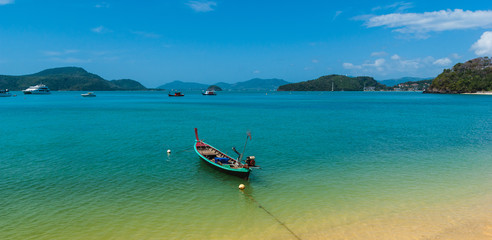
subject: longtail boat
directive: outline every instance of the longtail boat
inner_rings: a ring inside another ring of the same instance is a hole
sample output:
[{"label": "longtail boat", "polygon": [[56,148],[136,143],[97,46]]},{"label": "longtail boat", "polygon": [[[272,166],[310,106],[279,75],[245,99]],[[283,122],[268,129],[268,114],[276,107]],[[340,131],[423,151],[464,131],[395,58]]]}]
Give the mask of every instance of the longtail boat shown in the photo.
[{"label": "longtail boat", "polygon": [[168,93],[168,96],[171,97],[181,97],[185,95],[180,92],[175,92],[173,93]]},{"label": "longtail boat", "polygon": [[225,173],[246,179],[248,179],[251,171],[251,167],[255,167],[255,157],[253,156],[248,157],[245,163],[242,163],[241,160],[242,154],[239,154],[239,158],[235,159],[229,156],[223,152],[199,139],[198,135],[197,128],[195,128],[195,132],[196,138],[194,146],[195,151],[203,161],[204,161],[210,166],[216,169]]}]

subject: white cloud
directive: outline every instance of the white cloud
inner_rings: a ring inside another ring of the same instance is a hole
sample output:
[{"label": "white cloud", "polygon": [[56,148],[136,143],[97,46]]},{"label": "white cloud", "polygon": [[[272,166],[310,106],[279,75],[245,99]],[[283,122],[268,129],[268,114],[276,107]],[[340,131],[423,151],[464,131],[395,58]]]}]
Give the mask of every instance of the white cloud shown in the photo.
[{"label": "white cloud", "polygon": [[362,67],[363,66],[357,65],[355,65],[351,63],[343,63],[343,67],[346,69],[361,69]]},{"label": "white cloud", "polygon": [[0,0],[0,5],[2,5],[13,4],[14,2],[14,0]]},{"label": "white cloud", "polygon": [[65,58],[54,58],[48,59],[51,61],[63,63],[69,63],[67,64],[78,63],[87,63],[92,61],[89,59],[83,59],[71,57],[67,57]]},{"label": "white cloud", "polygon": [[438,59],[433,62],[434,65],[444,66],[448,66],[452,63],[450,59],[448,58],[440,58],[442,59]]},{"label": "white cloud", "polygon": [[91,29],[91,31],[95,32],[96,33],[105,33],[110,32],[112,31],[108,29],[101,25],[101,26],[96,27]]},{"label": "white cloud", "polygon": [[390,5],[374,7],[372,10],[372,11],[383,10],[392,9],[396,9],[397,12],[400,12],[407,9],[412,8],[413,8],[413,3],[405,2],[397,2],[395,3]]},{"label": "white cloud", "polygon": [[452,62],[449,57],[445,58],[437,59],[431,56],[411,59],[406,59],[403,57],[396,54],[391,55],[391,61],[388,61],[382,58],[370,61],[366,61],[360,65],[356,65],[352,63],[343,63],[343,68],[347,70],[352,75],[365,75],[377,77],[381,77],[390,75],[403,76],[418,76],[423,77],[434,76],[439,73],[442,72],[443,66],[449,66]]},{"label": "white cloud", "polygon": [[363,64],[363,66],[367,66],[380,67],[384,65],[385,61],[386,60],[381,58],[376,60],[375,59],[374,63],[369,63]]},{"label": "white cloud", "polygon": [[216,9],[212,8],[217,6],[217,3],[212,1],[190,1],[186,3],[186,4],[191,7],[194,11],[199,12],[208,12],[213,11]]},{"label": "white cloud", "polygon": [[72,54],[80,52],[78,51],[80,50],[71,49],[67,49],[69,50],[57,51],[43,51],[43,54],[46,56],[59,56]]},{"label": "white cloud", "polygon": [[475,54],[480,56],[485,55],[492,55],[492,31],[485,31],[481,36],[479,40],[472,45],[471,49],[475,51]]},{"label": "white cloud", "polygon": [[380,52],[375,52],[371,53],[371,56],[385,56],[388,54],[386,52],[382,51]]},{"label": "white cloud", "polygon": [[[395,13],[369,17],[366,21],[365,25],[370,28],[373,27],[383,27],[392,28],[397,32],[403,33],[418,34],[416,35],[432,32],[436,32],[452,30],[476,28],[483,28],[492,27],[492,10],[482,11],[464,11],[460,9],[453,10],[444,10],[431,12],[417,13]],[[364,19],[361,17],[357,19]]]},{"label": "white cloud", "polygon": [[149,32],[139,31],[132,31],[131,33],[147,38],[160,38],[161,36],[161,35]]},{"label": "white cloud", "polygon": [[96,4],[95,7],[98,8],[108,8],[110,7],[109,3],[105,2],[103,2]]},{"label": "white cloud", "polygon": [[461,58],[461,56],[459,54],[455,53],[454,52],[451,56],[452,58],[457,59]]},{"label": "white cloud", "polygon": [[351,63],[343,63],[343,67],[346,69],[357,69],[370,70],[375,69],[379,71],[383,71],[383,68],[385,64],[385,59],[381,58],[379,59],[377,59],[373,62],[364,63],[361,65],[355,65]]},{"label": "white cloud", "polygon": [[343,13],[342,11],[336,11],[334,16],[332,20],[335,20],[339,15]]}]

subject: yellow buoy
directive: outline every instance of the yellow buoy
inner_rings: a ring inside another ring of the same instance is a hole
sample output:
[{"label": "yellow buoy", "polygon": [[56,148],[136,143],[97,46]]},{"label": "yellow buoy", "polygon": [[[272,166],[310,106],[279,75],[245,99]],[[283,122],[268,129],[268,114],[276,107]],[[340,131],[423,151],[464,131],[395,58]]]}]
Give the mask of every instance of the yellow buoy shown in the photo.
[{"label": "yellow buoy", "polygon": [[244,190],[245,189],[245,185],[243,184],[241,184],[237,187],[241,190]]}]

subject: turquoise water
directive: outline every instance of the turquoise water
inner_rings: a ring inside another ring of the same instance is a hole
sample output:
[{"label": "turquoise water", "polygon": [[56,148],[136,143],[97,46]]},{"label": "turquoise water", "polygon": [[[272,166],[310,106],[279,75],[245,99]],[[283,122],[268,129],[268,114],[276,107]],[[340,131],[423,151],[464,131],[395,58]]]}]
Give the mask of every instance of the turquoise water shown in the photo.
[{"label": "turquoise water", "polygon": [[[186,93],[184,98],[169,98],[165,92],[96,92],[97,98],[82,98],[79,92],[56,92],[47,96],[24,96],[19,92],[17,97],[0,99],[0,134],[0,239],[296,239],[293,235],[257,204],[269,211],[302,239],[323,239],[332,232],[359,226],[362,234],[372,231],[366,224],[388,218],[431,218],[426,211],[435,210],[447,223],[463,221],[463,213],[447,211],[489,197],[492,191],[492,96],[438,95],[415,93],[366,92],[252,93],[221,93],[217,96],[203,96],[198,93]],[[253,172],[249,181],[222,174],[203,164],[192,150],[195,126],[199,131],[200,138],[220,149],[232,154],[231,147],[243,148],[248,130],[252,131],[252,141],[248,142],[246,155],[254,155],[261,168]],[[247,184],[244,193],[236,188],[241,183]],[[167,149],[174,152],[168,156]]]}]

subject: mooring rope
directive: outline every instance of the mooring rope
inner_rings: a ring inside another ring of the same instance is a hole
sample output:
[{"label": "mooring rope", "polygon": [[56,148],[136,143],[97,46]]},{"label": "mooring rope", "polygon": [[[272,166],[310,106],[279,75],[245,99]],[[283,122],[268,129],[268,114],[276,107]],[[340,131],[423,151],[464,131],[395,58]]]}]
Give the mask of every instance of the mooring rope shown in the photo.
[{"label": "mooring rope", "polygon": [[250,195],[248,194],[244,194],[247,196],[254,202],[258,205],[258,207],[262,209],[269,215],[273,218],[282,226],[292,234],[296,239],[301,240],[303,240],[298,236],[284,223],[264,207],[255,199]]},{"label": "mooring rope", "polygon": [[[257,206],[262,209],[288,231],[297,239],[299,240],[303,240],[298,236],[284,223],[269,211],[264,207],[255,199],[250,195],[243,192],[244,196],[245,195],[251,200],[256,203]],[[188,151],[192,149],[194,147],[192,146],[190,147],[188,147],[182,150],[180,150],[174,153],[176,154]]]}]

